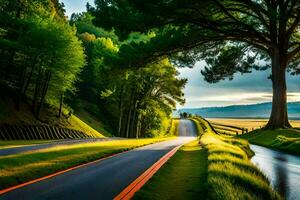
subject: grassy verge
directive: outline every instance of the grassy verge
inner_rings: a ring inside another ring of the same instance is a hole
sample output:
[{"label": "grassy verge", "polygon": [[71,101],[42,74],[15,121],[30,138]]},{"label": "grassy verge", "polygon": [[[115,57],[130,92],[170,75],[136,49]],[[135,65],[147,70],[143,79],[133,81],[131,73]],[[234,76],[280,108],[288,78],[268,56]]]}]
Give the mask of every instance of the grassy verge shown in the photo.
[{"label": "grassy verge", "polygon": [[238,136],[241,138],[245,139],[254,144],[257,144],[263,146],[288,152],[289,153],[300,155],[300,131],[296,129],[285,129],[269,130],[259,129],[261,130],[257,130]]},{"label": "grassy verge", "polygon": [[152,139],[134,139],[113,141],[99,142],[66,146],[60,146],[38,151],[24,153],[0,157],[0,189],[2,189],[28,181],[74,166],[92,161],[112,154],[128,150],[145,145],[170,139],[173,137],[168,138]]},{"label": "grassy verge", "polygon": [[250,162],[249,158],[254,154],[250,149],[247,141],[230,137],[226,137],[215,134],[207,122],[199,118],[198,121],[202,124],[204,124],[206,128],[200,140],[207,150],[208,156],[208,166],[207,189],[208,199],[232,200],[245,199],[281,199],[281,197],[271,188],[268,180],[256,166]]},{"label": "grassy verge", "polygon": [[226,136],[219,135],[214,132],[208,122],[200,118],[191,118],[196,123],[201,139],[202,147],[195,141],[183,147],[164,165],[134,197],[134,199],[202,199],[233,200],[256,199],[264,200],[269,199],[273,200],[282,198],[271,187],[268,180],[264,175],[255,165],[251,163],[249,158],[253,155],[248,142],[244,140]]},{"label": "grassy verge", "polygon": [[135,194],[134,199],[153,200],[170,199],[199,199],[200,197],[205,198],[206,196],[206,188],[207,166],[207,158],[206,151],[199,146],[198,141],[194,141],[189,143],[178,150],[174,156],[154,175],[140,191]]}]

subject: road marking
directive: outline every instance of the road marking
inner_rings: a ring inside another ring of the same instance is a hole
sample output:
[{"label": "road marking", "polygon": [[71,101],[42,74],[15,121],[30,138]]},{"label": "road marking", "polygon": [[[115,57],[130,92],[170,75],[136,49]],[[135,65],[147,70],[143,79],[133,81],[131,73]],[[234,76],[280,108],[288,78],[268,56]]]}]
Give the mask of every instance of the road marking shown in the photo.
[{"label": "road marking", "polygon": [[149,168],[141,175],[134,181],[128,186],[118,195],[113,199],[115,200],[127,200],[131,199],[134,195],[150,178],[167,162],[176,152],[183,144],[174,148],[161,158]]},{"label": "road marking", "polygon": [[118,153],[104,157],[101,158],[84,164],[79,165],[63,170],[46,176],[29,181],[21,184],[4,189],[0,190],[0,195],[2,195],[9,192],[32,184],[35,183],[51,178],[62,174],[79,168],[90,165],[95,163],[112,157],[128,152],[129,151],[124,151],[119,153]]}]

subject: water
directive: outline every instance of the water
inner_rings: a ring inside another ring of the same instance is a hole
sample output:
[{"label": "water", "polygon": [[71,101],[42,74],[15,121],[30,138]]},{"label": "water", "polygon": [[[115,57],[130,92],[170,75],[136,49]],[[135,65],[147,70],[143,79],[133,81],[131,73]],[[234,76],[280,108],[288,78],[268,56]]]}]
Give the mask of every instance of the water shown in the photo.
[{"label": "water", "polygon": [[255,145],[251,145],[251,149],[255,152],[255,156],[250,160],[260,168],[269,179],[273,187],[289,200],[295,200],[300,199],[300,156],[296,156],[273,150],[263,147]]}]

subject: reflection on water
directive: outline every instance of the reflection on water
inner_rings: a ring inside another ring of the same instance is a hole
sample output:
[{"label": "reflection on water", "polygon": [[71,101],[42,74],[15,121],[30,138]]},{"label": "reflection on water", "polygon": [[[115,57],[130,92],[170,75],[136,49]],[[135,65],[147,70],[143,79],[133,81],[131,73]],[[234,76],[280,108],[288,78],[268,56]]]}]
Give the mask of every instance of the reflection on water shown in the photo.
[{"label": "reflection on water", "polygon": [[272,150],[267,148],[255,145],[251,145],[251,149],[255,152],[255,156],[250,160],[254,163],[260,168],[269,179],[273,187],[288,199],[295,200],[300,198],[300,156],[295,156],[281,152]]}]

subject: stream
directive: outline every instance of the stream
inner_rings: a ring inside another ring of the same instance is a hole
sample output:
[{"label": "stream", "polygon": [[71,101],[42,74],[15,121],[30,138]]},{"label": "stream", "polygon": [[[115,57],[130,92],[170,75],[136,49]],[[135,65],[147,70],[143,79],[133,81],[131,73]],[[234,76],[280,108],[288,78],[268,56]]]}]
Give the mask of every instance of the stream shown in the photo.
[{"label": "stream", "polygon": [[300,199],[300,156],[297,156],[278,151],[256,145],[250,145],[251,149],[255,152],[255,156],[252,157],[251,161],[258,166],[269,179],[273,187],[287,199],[292,200]]}]

